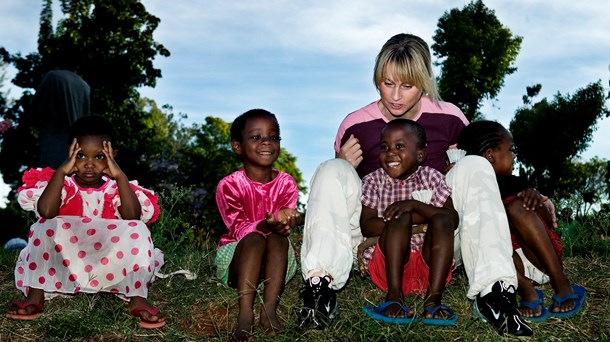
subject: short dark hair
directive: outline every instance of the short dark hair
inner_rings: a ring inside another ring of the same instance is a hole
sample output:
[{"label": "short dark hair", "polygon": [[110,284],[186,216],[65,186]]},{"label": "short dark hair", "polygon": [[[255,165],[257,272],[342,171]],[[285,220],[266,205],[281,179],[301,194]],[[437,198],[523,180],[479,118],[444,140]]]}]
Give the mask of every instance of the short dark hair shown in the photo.
[{"label": "short dark hair", "polygon": [[95,136],[100,136],[111,143],[116,148],[117,133],[112,123],[106,118],[100,115],[86,115],[76,120],[70,129],[69,139],[69,143],[71,143],[73,139],[88,135]]},{"label": "short dark hair", "polygon": [[231,140],[237,141],[241,143],[243,140],[243,131],[245,128],[247,121],[254,118],[265,117],[271,118],[274,122],[277,127],[278,133],[280,129],[278,120],[274,114],[266,110],[262,109],[251,109],[236,118],[231,125],[230,133],[231,135]]},{"label": "short dark hair", "polygon": [[418,140],[418,148],[423,149],[421,148],[426,148],[427,143],[427,139],[426,135],[425,130],[420,124],[412,120],[400,118],[389,121],[382,130],[382,134],[387,128],[392,127],[400,127],[414,132],[416,137]]},{"label": "short dark hair", "polygon": [[482,120],[471,123],[463,129],[458,138],[457,148],[464,150],[467,155],[477,155],[481,156],[489,149],[493,149],[498,147],[502,139],[503,135],[507,130],[499,123],[495,121]]}]

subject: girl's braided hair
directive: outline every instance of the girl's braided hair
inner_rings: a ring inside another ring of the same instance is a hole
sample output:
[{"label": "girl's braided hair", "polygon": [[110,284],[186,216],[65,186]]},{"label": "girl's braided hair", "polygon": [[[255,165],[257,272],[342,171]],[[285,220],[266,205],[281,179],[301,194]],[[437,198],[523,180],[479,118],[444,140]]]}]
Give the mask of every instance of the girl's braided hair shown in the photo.
[{"label": "girl's braided hair", "polygon": [[465,127],[460,134],[457,144],[457,148],[461,149],[466,151],[466,155],[477,155],[481,156],[489,149],[497,148],[501,141],[503,133],[507,130],[500,123],[493,121],[483,120],[474,122]]}]

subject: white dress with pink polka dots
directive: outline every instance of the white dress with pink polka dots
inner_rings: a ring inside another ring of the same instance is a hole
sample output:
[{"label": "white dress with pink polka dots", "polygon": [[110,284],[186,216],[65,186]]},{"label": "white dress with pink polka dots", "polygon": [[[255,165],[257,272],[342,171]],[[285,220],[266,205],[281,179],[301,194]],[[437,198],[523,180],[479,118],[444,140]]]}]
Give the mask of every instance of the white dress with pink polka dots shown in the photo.
[{"label": "white dress with pink polka dots", "polygon": [[[138,296],[147,298],[149,284],[154,280],[164,262],[162,252],[158,249],[154,248],[146,222],[152,222],[158,215],[157,197],[150,191],[139,187],[135,181],[131,184],[142,206],[141,220],[121,220],[118,211],[120,200],[116,182],[108,178],[102,187],[95,189],[81,189],[72,178],[66,177],[62,194],[62,203],[59,216],[52,219],[40,218],[30,227],[28,245],[20,253],[15,270],[16,287],[26,294],[30,287],[44,290],[47,299],[59,294],[110,292],[127,297]],[[25,186],[19,189],[18,200],[23,209],[37,212],[37,202],[48,182],[47,180],[27,181],[24,175]],[[48,173],[45,177],[37,173],[35,177],[48,178]],[[69,212],[73,212],[79,216],[71,216]],[[103,218],[108,216],[117,218]]]}]

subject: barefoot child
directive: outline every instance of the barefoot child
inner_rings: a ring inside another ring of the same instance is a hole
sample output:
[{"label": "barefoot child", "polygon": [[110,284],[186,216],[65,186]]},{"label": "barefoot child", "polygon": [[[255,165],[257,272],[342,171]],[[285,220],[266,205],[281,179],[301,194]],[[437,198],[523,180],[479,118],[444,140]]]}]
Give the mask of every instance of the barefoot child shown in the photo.
[{"label": "barefoot child", "polygon": [[[545,321],[551,316],[562,318],[572,316],[580,311],[587,293],[583,287],[576,285],[571,286],[563,270],[561,251],[563,246],[559,236],[551,229],[553,225],[550,213],[542,203],[545,199],[535,189],[527,188],[524,179],[512,175],[514,159],[513,148],[513,138],[509,131],[500,124],[492,121],[478,121],[468,126],[462,131],[458,141],[458,148],[465,150],[467,155],[478,155],[488,160],[495,171],[508,218],[514,250],[513,258],[518,275],[518,292],[521,297],[520,310],[523,317],[531,321],[538,322]],[[554,291],[553,304],[547,309],[543,306],[544,294],[533,286],[549,282]],[[517,197],[517,193],[522,193],[523,197]]]},{"label": "barefoot child", "polygon": [[298,189],[295,180],[287,173],[274,169],[273,165],[280,153],[280,131],[278,122],[274,114],[262,109],[253,109],[237,117],[231,126],[231,147],[243,162],[243,168],[223,178],[217,186],[216,199],[219,211],[228,230],[220,239],[216,260],[217,276],[226,284],[237,289],[239,296],[239,309],[237,325],[233,337],[238,340],[246,340],[253,334],[254,318],[253,305],[258,284],[262,279],[264,286],[263,301],[260,313],[260,323],[266,333],[273,334],[282,328],[276,312],[285,283],[293,277],[296,272],[296,261],[295,252],[288,238],[290,231],[300,220],[300,214],[295,210],[298,196]]},{"label": "barefoot child", "polygon": [[[423,323],[431,325],[452,325],[458,319],[453,310],[441,302],[443,292],[451,277],[450,271],[453,259],[454,231],[458,224],[458,215],[452,204],[451,189],[446,185],[443,174],[432,168],[419,165],[426,159],[426,135],[422,126],[414,121],[403,119],[396,119],[387,123],[381,133],[380,155],[379,160],[381,167],[363,178],[362,193],[362,210],[360,223],[363,235],[368,238],[380,236],[368,266],[372,281],[383,291],[387,291],[385,303],[377,307],[366,306],[364,310],[372,318],[390,323],[410,323],[414,321],[414,313],[403,304],[403,295],[414,294],[425,296]],[[411,246],[412,225],[428,223],[422,248]],[[433,191],[429,204],[414,199],[416,191]]]},{"label": "barefoot child", "polygon": [[164,316],[147,302],[148,288],[163,263],[163,256],[160,250],[154,249],[147,224],[157,220],[159,212],[157,197],[153,192],[138,186],[136,181],[130,182],[114,159],[117,153],[114,128],[109,121],[97,114],[79,118],[70,129],[70,145],[67,158],[55,172],[51,168],[27,170],[23,177],[24,185],[19,188],[18,200],[23,209],[36,212],[37,220],[30,228],[28,244],[20,253],[15,270],[16,286],[27,296],[23,302],[14,302],[8,310],[7,316],[14,319],[29,320],[37,318],[42,314],[44,301],[60,294],[112,292],[129,301],[128,308],[129,312],[140,319],[140,326],[144,328],[159,328],[166,324]]}]

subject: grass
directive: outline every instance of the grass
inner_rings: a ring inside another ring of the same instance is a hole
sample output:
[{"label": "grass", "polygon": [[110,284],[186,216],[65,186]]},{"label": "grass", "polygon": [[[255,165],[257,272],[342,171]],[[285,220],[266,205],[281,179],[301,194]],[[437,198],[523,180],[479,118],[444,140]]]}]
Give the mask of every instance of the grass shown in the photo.
[{"label": "grass", "polygon": [[[220,285],[213,277],[214,246],[197,250],[187,248],[165,255],[166,263],[162,270],[167,273],[180,269],[188,269],[199,275],[196,280],[187,280],[180,275],[155,281],[150,292],[150,300],[168,316],[168,323],[163,329],[147,330],[139,328],[136,319],[128,315],[124,302],[110,294],[80,295],[54,299],[45,303],[45,314],[40,318],[31,322],[10,320],[3,315],[0,319],[0,341],[228,341],[237,317],[237,291]],[[268,337],[258,327],[254,335],[256,340],[291,341],[303,340],[330,341],[438,340],[443,341],[488,341],[503,340],[488,325],[471,316],[471,303],[465,297],[467,282],[464,275],[458,274],[445,292],[444,302],[454,308],[460,319],[454,327],[428,327],[420,323],[408,326],[381,324],[367,317],[362,311],[363,304],[379,304],[385,296],[368,280],[354,274],[345,289],[337,295],[342,311],[330,329],[302,333],[297,327],[294,312],[302,303],[298,293],[302,283],[297,275],[287,286],[280,305],[279,314],[284,323],[282,336]],[[532,340],[561,341],[610,340],[610,302],[608,289],[610,289],[610,259],[606,257],[571,257],[566,260],[566,271],[570,280],[589,289],[587,301],[581,314],[566,320],[552,319],[544,323],[533,324],[535,334]],[[8,304],[22,296],[14,287],[13,271],[17,253],[2,251],[0,255],[0,303]],[[422,298],[409,297],[406,303],[422,313]],[[550,304],[551,288],[547,285],[542,287],[547,297],[546,305]]]}]

